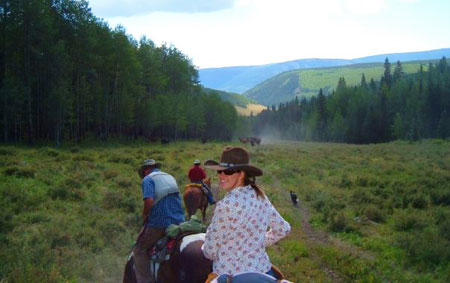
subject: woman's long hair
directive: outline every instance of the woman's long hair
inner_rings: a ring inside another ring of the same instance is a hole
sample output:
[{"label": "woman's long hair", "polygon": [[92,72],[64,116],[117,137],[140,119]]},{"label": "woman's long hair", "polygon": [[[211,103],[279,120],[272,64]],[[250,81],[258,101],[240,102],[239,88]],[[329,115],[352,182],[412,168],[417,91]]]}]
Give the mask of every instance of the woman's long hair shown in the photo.
[{"label": "woman's long hair", "polygon": [[253,176],[248,176],[248,175],[246,171],[245,174],[244,185],[251,185],[251,186],[255,191],[257,195],[257,197],[259,197],[262,199],[266,198],[265,197],[265,195],[261,187],[256,184],[255,177]]}]

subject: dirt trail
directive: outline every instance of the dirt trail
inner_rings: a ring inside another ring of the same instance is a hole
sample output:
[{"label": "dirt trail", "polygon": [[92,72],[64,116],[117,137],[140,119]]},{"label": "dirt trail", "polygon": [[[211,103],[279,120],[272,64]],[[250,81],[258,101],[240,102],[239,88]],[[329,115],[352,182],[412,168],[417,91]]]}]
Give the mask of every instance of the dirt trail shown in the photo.
[{"label": "dirt trail", "polygon": [[[310,214],[308,209],[303,201],[299,199],[297,206],[301,212],[300,213],[301,216],[302,230],[305,236],[305,239],[307,243],[307,246],[313,247],[314,246],[328,244],[330,243],[329,236],[326,232],[312,228],[310,224]],[[333,282],[342,282],[346,281],[344,277],[331,269],[317,254],[311,253],[310,256],[320,263],[322,270],[328,275],[329,279]]]}]

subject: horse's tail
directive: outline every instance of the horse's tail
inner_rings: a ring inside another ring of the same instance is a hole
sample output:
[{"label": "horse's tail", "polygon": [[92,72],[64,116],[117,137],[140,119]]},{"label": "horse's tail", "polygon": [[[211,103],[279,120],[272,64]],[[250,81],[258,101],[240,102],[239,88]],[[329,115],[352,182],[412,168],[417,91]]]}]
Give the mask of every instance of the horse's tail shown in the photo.
[{"label": "horse's tail", "polygon": [[134,265],[134,261],[132,255],[127,262],[125,268],[123,280],[123,283],[135,283],[137,282],[133,267]]}]

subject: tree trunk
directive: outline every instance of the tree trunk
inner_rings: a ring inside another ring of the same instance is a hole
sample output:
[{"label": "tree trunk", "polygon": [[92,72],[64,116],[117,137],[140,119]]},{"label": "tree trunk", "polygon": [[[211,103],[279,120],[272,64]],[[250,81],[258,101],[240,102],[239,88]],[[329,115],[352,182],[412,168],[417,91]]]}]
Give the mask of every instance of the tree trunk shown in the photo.
[{"label": "tree trunk", "polygon": [[28,134],[27,139],[28,137],[28,143],[31,144],[33,143],[33,127],[32,104],[32,94],[30,78],[31,74],[31,56],[30,52],[31,46],[29,30],[30,28],[30,23],[28,18],[27,11],[25,11],[24,16],[24,75],[24,96],[27,101],[27,114],[28,124],[27,128]]},{"label": "tree trunk", "polygon": [[6,47],[6,38],[7,40],[6,31],[7,7],[6,1],[2,1],[2,8],[3,12],[2,19],[1,44],[2,42],[0,57],[1,66],[0,67],[0,90],[3,97],[3,116],[4,138],[4,142],[7,143],[8,141],[8,128],[7,103],[7,99],[8,91],[4,85],[6,70],[6,65],[7,67],[6,60],[7,56],[6,55],[7,52]]}]

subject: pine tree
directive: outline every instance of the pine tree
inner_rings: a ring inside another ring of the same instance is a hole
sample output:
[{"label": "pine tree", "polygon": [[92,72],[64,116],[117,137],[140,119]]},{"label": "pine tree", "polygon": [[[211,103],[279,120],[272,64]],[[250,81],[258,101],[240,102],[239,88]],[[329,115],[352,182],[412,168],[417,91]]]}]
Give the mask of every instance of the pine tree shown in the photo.
[{"label": "pine tree", "polygon": [[341,89],[345,89],[346,87],[346,82],[344,77],[340,77],[338,82],[337,89],[337,90]]},{"label": "pine tree", "polygon": [[396,66],[394,70],[393,78],[393,82],[394,84],[398,82],[403,76],[404,75],[403,68],[400,62],[401,61],[397,61]]},{"label": "pine tree", "polygon": [[381,79],[381,86],[382,88],[383,84],[387,86],[387,88],[390,88],[392,84],[391,66],[391,65],[389,62],[388,58],[386,58],[384,64],[384,71],[383,75]]},{"label": "pine tree", "polygon": [[369,88],[368,87],[364,73],[362,73],[360,85],[365,89]]},{"label": "pine tree", "polygon": [[[317,122],[317,134],[320,140],[325,141],[326,141],[327,133],[327,123],[328,115],[326,107],[326,98],[323,93],[322,89],[320,89],[317,100],[317,111],[318,115]],[[345,83],[344,79],[343,82]]]}]

